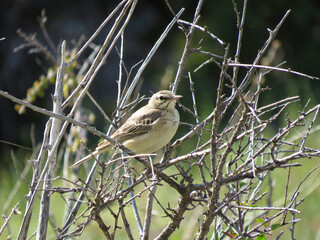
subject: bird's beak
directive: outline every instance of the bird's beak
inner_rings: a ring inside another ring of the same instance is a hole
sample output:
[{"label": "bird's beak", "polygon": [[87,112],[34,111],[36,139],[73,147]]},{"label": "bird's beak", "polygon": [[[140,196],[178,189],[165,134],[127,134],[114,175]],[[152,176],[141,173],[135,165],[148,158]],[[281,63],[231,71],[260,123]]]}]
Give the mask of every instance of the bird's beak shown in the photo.
[{"label": "bird's beak", "polygon": [[182,95],[175,95],[173,98],[173,100],[177,100],[183,97]]}]

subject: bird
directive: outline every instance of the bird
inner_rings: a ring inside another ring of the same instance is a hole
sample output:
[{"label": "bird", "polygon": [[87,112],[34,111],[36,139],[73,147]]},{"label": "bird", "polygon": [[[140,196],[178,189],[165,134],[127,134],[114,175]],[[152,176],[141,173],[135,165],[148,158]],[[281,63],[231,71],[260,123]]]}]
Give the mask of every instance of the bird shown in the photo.
[{"label": "bird", "polygon": [[[152,95],[147,105],[143,106],[131,115],[120,128],[117,129],[110,137],[130,150],[137,154],[148,154],[153,153],[159,150],[167,144],[168,144],[175,134],[178,128],[180,119],[179,113],[175,106],[177,101],[183,96],[179,95],[176,95],[170,91],[166,90],[162,90]],[[109,141],[104,140],[96,147],[95,151],[81,159],[72,165],[71,169],[97,156],[110,150],[112,146]]]}]

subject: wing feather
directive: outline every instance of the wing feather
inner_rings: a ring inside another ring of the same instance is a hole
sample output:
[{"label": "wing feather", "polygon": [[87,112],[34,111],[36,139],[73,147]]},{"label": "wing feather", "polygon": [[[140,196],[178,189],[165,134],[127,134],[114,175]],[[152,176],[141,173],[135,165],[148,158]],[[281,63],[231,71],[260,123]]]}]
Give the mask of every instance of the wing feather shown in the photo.
[{"label": "wing feather", "polygon": [[[136,113],[141,112],[146,112],[143,114],[135,114],[130,117],[120,128],[113,133],[111,137],[117,141],[121,143],[122,143],[127,140],[134,137],[139,136],[148,132],[151,131],[153,124],[160,118],[162,114],[160,110],[156,109],[152,109],[151,111],[145,111],[149,109],[141,109]],[[99,143],[97,148],[95,149],[98,150],[102,149],[109,145],[109,142],[106,140],[100,143]]]}]

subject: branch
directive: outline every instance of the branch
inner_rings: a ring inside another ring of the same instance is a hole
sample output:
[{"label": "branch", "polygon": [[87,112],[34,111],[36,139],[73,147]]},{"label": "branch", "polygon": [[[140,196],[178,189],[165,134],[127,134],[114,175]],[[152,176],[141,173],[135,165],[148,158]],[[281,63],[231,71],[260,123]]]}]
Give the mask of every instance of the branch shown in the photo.
[{"label": "branch", "polygon": [[[56,79],[55,92],[53,96],[53,112],[61,115],[62,109],[61,107],[63,99],[63,85],[65,70],[66,65],[64,60],[65,58],[65,46],[66,44],[64,40],[62,43],[61,50],[60,66],[57,73]],[[41,196],[40,207],[39,220],[36,239],[46,239],[47,233],[47,227],[49,219],[49,215],[50,197],[46,191],[43,191]],[[49,149],[47,163],[49,163],[49,166],[45,175],[43,187],[44,190],[52,188],[52,180],[54,173],[56,165],[57,152],[56,149]],[[50,131],[49,145],[52,146],[55,144],[59,144],[58,135],[61,129],[61,120],[54,118],[52,121],[52,125]]]},{"label": "branch", "polygon": [[10,220],[13,215],[13,214],[17,214],[19,213],[18,206],[19,205],[21,201],[19,201],[12,209],[9,215],[7,216],[9,217],[5,217],[3,214],[3,219],[4,217],[5,221],[1,227],[0,230],[0,237],[3,232],[5,228],[8,224]]},{"label": "branch", "polygon": [[281,68],[277,67],[268,66],[255,64],[246,64],[229,61],[227,64],[227,66],[234,66],[248,68],[254,68],[265,69],[278,71],[290,73],[304,77],[314,80],[319,80],[319,78],[314,76],[311,76],[306,74],[291,70],[290,68],[288,69]]},{"label": "branch", "polygon": [[196,28],[195,27],[196,24],[200,16],[200,11],[202,7],[204,1],[203,0],[199,0],[198,3],[194,16],[193,22],[188,32],[185,32],[186,38],[186,40],[183,52],[181,58],[179,62],[179,65],[174,82],[172,86],[172,92],[176,94],[177,90],[180,80],[181,79],[183,75],[183,71],[185,64],[187,58],[190,53],[190,47],[194,32]]}]

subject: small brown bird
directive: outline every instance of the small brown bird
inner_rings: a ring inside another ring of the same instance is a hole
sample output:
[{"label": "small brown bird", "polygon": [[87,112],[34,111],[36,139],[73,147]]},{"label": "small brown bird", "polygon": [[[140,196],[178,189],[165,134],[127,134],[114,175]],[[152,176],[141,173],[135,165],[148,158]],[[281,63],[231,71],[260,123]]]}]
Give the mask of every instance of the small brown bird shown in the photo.
[{"label": "small brown bird", "polygon": [[[175,134],[179,125],[179,113],[175,107],[176,101],[183,96],[173,94],[171,91],[163,90],[154,94],[149,101],[148,104],[138,110],[118,129],[110,137],[122,144],[129,149],[138,154],[149,154],[157,151],[166,145],[172,138]],[[112,145],[106,140],[97,145],[95,151],[73,164],[71,167],[75,167],[98,155],[110,150]]]}]

